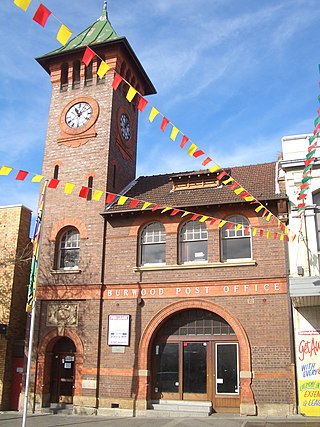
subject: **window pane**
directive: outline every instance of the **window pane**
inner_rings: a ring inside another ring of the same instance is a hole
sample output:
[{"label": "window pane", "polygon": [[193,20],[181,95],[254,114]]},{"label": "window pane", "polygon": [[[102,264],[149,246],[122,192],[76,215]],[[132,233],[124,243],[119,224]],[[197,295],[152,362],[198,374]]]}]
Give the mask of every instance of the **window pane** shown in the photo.
[{"label": "window pane", "polygon": [[61,249],[60,260],[60,268],[73,268],[78,266],[79,254],[79,249]]},{"label": "window pane", "polygon": [[61,237],[59,251],[59,268],[73,268],[78,267],[79,260],[80,246],[80,236],[78,230],[74,229],[68,229]]},{"label": "window pane", "polygon": [[207,241],[190,241],[188,242],[182,242],[181,245],[181,262],[183,263],[192,262],[203,261],[207,261]]},{"label": "window pane", "polygon": [[217,344],[216,349],[216,354],[217,364],[216,368],[217,386],[217,393],[238,394],[238,365],[237,344]]},{"label": "window pane", "polygon": [[226,239],[222,240],[222,254],[223,260],[232,259],[251,258],[251,251],[250,238],[236,238],[234,239]]},{"label": "window pane", "polygon": [[143,265],[147,264],[160,263],[165,263],[165,244],[160,243],[158,244],[146,244],[141,246],[141,264]]}]

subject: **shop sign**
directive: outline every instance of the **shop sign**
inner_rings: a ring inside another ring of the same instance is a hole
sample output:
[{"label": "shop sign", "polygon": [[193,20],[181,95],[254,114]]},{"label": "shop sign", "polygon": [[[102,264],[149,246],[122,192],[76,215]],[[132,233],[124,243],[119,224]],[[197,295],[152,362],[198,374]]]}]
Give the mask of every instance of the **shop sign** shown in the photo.
[{"label": "shop sign", "polygon": [[306,416],[319,416],[320,410],[320,325],[316,325],[316,316],[312,316],[314,312],[311,308],[309,316],[307,311],[304,311],[303,315],[297,311],[295,311],[295,323],[296,327],[295,334],[297,363],[297,370],[300,413]]}]

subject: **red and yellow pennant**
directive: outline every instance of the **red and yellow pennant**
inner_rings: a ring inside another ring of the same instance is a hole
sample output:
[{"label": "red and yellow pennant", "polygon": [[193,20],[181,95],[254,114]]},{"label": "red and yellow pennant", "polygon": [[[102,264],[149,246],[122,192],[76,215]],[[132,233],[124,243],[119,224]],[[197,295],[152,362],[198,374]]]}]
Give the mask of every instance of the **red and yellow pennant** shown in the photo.
[{"label": "red and yellow pennant", "polygon": [[[100,201],[103,195],[105,194],[104,202],[108,205],[116,204],[120,206],[129,204],[129,208],[134,209],[138,209],[142,211],[149,209],[152,213],[161,210],[161,214],[167,213],[171,216],[181,215],[181,219],[190,215],[189,221],[198,221],[203,223],[208,221],[210,225],[216,224],[220,230],[227,224],[227,229],[233,228],[237,231],[243,228],[246,235],[250,233],[254,236],[271,238],[271,231],[249,226],[245,226],[229,221],[194,212],[184,210],[169,206],[162,206],[154,202],[133,198],[120,194],[108,192],[106,193],[101,190],[96,190],[87,186],[81,186],[80,190],[77,190],[79,198],[87,199],[90,190],[93,194],[91,200]],[[17,171],[15,180],[25,181],[28,176],[32,176],[31,181],[35,183],[40,182],[45,179],[42,175],[22,170],[17,170],[8,166],[2,166],[0,169],[0,176],[8,176],[13,171]],[[288,228],[281,224],[282,234],[274,233],[274,239],[280,238],[280,240],[285,240],[290,241]],[[65,195],[75,194],[76,185],[71,182],[65,182],[63,189]],[[60,185],[61,181],[57,179],[47,179],[48,183],[47,188],[55,190]],[[292,242],[296,236],[294,235],[291,238]]]}]

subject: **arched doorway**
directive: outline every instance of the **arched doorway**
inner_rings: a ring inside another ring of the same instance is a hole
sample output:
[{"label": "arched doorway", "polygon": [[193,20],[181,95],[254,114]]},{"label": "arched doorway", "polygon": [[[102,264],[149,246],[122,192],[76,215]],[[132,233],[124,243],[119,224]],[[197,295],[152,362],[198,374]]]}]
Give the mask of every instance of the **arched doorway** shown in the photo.
[{"label": "arched doorway", "polygon": [[61,337],[54,345],[52,349],[52,357],[50,385],[50,403],[64,403],[69,404],[73,403],[73,398],[75,382],[75,357],[76,349],[75,345],[71,339],[67,337]]},{"label": "arched doorway", "polygon": [[240,402],[239,373],[239,344],[235,333],[231,326],[220,316],[210,311],[198,308],[193,308],[176,313],[163,323],[154,338],[152,346],[151,377],[152,383],[151,394],[152,400],[194,400],[211,401],[216,412],[232,412],[239,413]]}]

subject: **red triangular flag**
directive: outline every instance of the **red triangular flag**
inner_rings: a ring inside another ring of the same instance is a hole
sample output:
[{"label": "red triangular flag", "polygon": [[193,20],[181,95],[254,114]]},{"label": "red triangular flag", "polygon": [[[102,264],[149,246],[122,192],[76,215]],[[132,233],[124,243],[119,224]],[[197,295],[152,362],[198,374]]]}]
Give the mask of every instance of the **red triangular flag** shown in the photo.
[{"label": "red triangular flag", "polygon": [[111,204],[114,200],[116,196],[116,194],[112,193],[108,193],[107,195],[106,202],[107,204]]},{"label": "red triangular flag", "polygon": [[43,27],[44,27],[51,13],[52,12],[48,9],[42,4],[40,4],[33,17],[33,20]]},{"label": "red triangular flag", "polygon": [[190,139],[186,136],[184,134],[181,142],[180,145],[181,148],[183,148],[188,141]]},{"label": "red triangular flag", "polygon": [[194,221],[195,220],[201,215],[198,214],[194,214],[191,218],[190,220]]},{"label": "red triangular flag", "polygon": [[55,179],[51,179],[48,184],[48,188],[55,189],[56,189],[58,185],[60,182],[60,180]]},{"label": "red triangular flag", "polygon": [[152,213],[153,212],[159,209],[160,207],[161,206],[157,204],[156,203],[152,209]]},{"label": "red triangular flag", "polygon": [[164,132],[169,122],[169,120],[165,117],[164,116],[161,124],[160,129]]},{"label": "red triangular flag", "polygon": [[264,233],[264,230],[260,229],[259,236],[259,237],[263,237]]},{"label": "red triangular flag", "polygon": [[85,51],[83,56],[82,61],[86,66],[88,66],[92,60],[96,55],[95,52],[93,52],[91,48],[87,47]]},{"label": "red triangular flag", "polygon": [[202,166],[205,166],[213,160],[209,157],[208,157],[202,162]]},{"label": "red triangular flag", "polygon": [[145,98],[144,99],[141,95],[138,103],[138,108],[140,112],[143,112],[148,103],[148,102]]},{"label": "red triangular flag", "polygon": [[118,90],[117,89],[122,81],[123,79],[119,74],[115,72],[114,79],[112,83],[112,86],[114,90]]},{"label": "red triangular flag", "polygon": [[228,174],[224,171],[223,171],[217,176],[217,180],[221,180],[223,177],[227,175]]},{"label": "red triangular flag", "polygon": [[20,180],[23,181],[25,179],[29,172],[21,170],[19,170],[16,177],[16,180]]},{"label": "red triangular flag", "polygon": [[90,190],[90,188],[88,187],[82,186],[80,191],[79,193],[79,197],[83,198],[87,198],[88,194]]},{"label": "red triangular flag", "polygon": [[198,150],[194,152],[193,157],[197,158],[203,155],[205,153],[201,150]]},{"label": "red triangular flag", "polygon": [[226,230],[227,230],[231,229],[234,225],[234,223],[233,222],[229,222],[229,223],[226,228]]},{"label": "red triangular flag", "polygon": [[170,216],[174,216],[181,211],[178,209],[173,209],[173,210],[170,214]]},{"label": "red triangular flag", "polygon": [[135,199],[133,199],[130,203],[129,207],[132,208],[136,208],[140,201],[141,200]]}]

